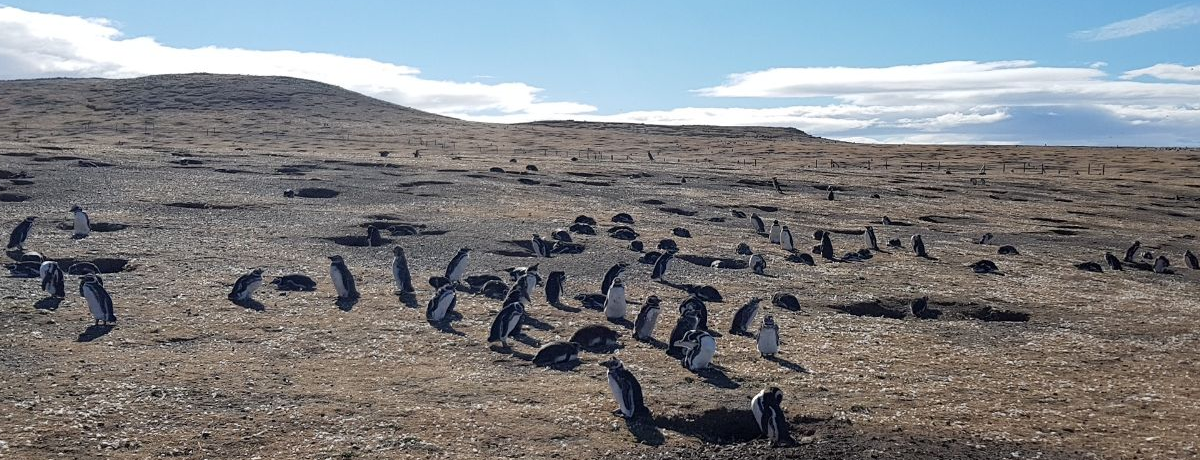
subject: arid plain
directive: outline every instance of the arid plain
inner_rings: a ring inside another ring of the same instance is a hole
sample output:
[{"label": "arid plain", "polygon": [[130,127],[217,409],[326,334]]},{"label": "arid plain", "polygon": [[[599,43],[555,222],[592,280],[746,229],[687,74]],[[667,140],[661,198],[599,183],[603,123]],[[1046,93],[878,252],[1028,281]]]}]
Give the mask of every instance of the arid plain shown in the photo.
[{"label": "arid plain", "polygon": [[[1200,272],[1184,266],[1183,251],[1200,252],[1200,150],[979,146],[878,146],[833,142],[778,128],[663,127],[569,122],[508,125],[469,123],[406,109],[317,83],[283,78],[188,75],[122,80],[0,81],[0,226],[6,234],[26,215],[40,216],[26,246],[52,259],[99,260],[120,321],[112,330],[95,329],[72,275],[64,302],[49,306],[35,279],[0,277],[0,456],[11,458],[634,458],[1175,459],[1200,457],[1200,333]],[[525,336],[509,353],[488,348],[487,329],[501,302],[460,292],[460,319],[442,331],[425,322],[426,278],[441,274],[458,247],[474,248],[468,274],[506,276],[501,269],[540,262],[542,272],[566,271],[568,296],[598,292],[602,276],[616,262],[630,263],[626,284],[634,304],[653,294],[665,305],[655,336],[665,341],[686,291],[650,280],[650,264],[605,231],[618,212],[629,213],[648,252],[667,237],[681,248],[668,276],[672,283],[716,286],[725,301],[709,303],[710,321],[719,333],[715,371],[693,374],[652,344],[634,341],[623,327],[619,356],[642,383],[652,418],[629,425],[609,412],[615,407],[598,353],[583,353],[581,364],[565,371],[532,366],[536,344],[565,339],[584,324],[605,323],[603,314],[574,302],[557,309],[535,295]],[[830,231],[837,255],[860,250],[864,226],[873,225],[884,248],[867,260],[793,263],[734,210],[788,224],[805,250],[815,230]],[[801,311],[769,309],[780,324],[784,350],[777,361],[760,359],[753,339],[726,334],[733,312],[751,298],[794,293]],[[768,385],[782,387],[797,446],[773,449],[755,437],[748,399]],[[267,278],[299,272],[318,280],[315,292],[280,292],[264,282],[256,311],[226,300],[232,281],[254,267],[265,267]],[[569,226],[579,214],[597,219],[596,236],[571,234],[584,252],[536,260],[524,246],[531,235]],[[1171,275],[1138,269],[1085,271],[1075,265],[1122,253],[1136,239],[1145,251],[1171,258]],[[353,307],[336,307],[326,256],[343,254],[364,295]],[[406,249],[417,287],[417,309],[396,298],[389,268],[394,245]],[[745,261],[734,249],[742,241],[767,259],[766,277],[742,268],[711,268],[712,260]],[[74,241],[67,226],[71,205],[82,205],[103,230]],[[381,247],[355,246],[371,223],[402,230]],[[926,295],[943,316],[929,321],[903,314],[909,301]],[[922,234],[932,258],[918,258],[907,248],[911,234]],[[330,198],[283,197],[284,189],[333,190]],[[1001,273],[977,274],[968,265],[993,260]],[[997,255],[999,245],[1013,245],[1020,254]],[[690,230],[691,239],[671,235],[675,226]],[[885,247],[895,237],[905,248]]]}]

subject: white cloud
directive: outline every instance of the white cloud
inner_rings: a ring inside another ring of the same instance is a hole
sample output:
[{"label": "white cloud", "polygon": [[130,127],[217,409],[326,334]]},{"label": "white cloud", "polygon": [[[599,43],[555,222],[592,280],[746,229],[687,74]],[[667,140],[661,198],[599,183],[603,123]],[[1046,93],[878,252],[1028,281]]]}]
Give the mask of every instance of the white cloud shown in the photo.
[{"label": "white cloud", "polygon": [[1173,6],[1154,11],[1138,17],[1115,22],[1093,29],[1078,31],[1071,34],[1073,38],[1090,41],[1100,41],[1124,38],[1157,31],[1175,29],[1200,24],[1200,5],[1186,4]]},{"label": "white cloud", "polygon": [[30,12],[11,7],[0,7],[0,78],[85,77],[122,78],[158,74],[204,72],[255,75],[280,75],[321,81],[392,102],[434,112],[533,114],[573,114],[595,111],[591,105],[568,102],[544,102],[537,96],[542,89],[518,82],[488,84],[475,82],[459,82],[424,79],[417,68],[371,60],[323,53],[290,51],[266,51],[216,47],[182,48],[167,46],[150,37],[125,37],[110,20]]},{"label": "white cloud", "polygon": [[1123,79],[1133,79],[1142,76],[1147,76],[1162,80],[1168,80],[1188,82],[1200,82],[1200,65],[1186,66],[1175,64],[1157,64],[1146,68],[1138,69],[1125,72],[1121,77]]}]

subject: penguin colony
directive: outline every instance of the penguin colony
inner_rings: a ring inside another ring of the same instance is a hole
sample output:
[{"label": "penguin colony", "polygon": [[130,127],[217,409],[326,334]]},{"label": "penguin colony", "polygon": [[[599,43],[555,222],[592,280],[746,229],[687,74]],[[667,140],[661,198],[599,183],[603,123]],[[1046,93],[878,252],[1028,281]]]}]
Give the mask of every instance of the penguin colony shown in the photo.
[{"label": "penguin colony", "polygon": [[[706,301],[720,301],[720,294],[708,286],[696,290],[679,306],[677,320],[666,342],[667,354],[679,359],[682,366],[696,373],[710,368],[717,353],[717,340],[709,327]],[[544,284],[546,302],[557,307],[563,302],[568,275],[561,271],[552,271],[544,283],[537,265],[508,269],[514,283],[503,298],[503,304],[490,325],[487,341],[508,348],[510,338],[519,337],[537,286]],[[581,351],[612,351],[621,346],[618,333],[605,325],[596,324],[579,329],[568,341],[551,342],[541,347],[531,361],[538,366],[556,366],[579,362]],[[456,319],[454,309],[469,266],[471,248],[462,248],[450,259],[443,276],[429,279],[435,290],[427,303],[426,316],[431,323],[442,323]],[[766,313],[756,329],[756,317],[767,308],[757,296],[736,311],[728,331],[731,335],[752,337],[762,358],[771,360],[781,351],[781,332],[773,314]],[[614,357],[599,364],[606,367],[610,390],[616,403],[614,414],[632,420],[649,414],[641,384],[620,359]],[[601,310],[610,322],[625,322],[629,307],[626,291],[626,263],[616,263],[606,272],[600,287],[601,294],[581,294],[575,297],[584,307]],[[792,441],[782,405],[783,394],[781,389],[769,386],[751,399],[750,408],[762,436],[773,446],[791,445]],[[96,326],[110,327],[117,322],[113,300],[98,273],[83,273],[79,281],[79,294],[85,300]],[[1138,260],[1141,243],[1135,240],[1120,259],[1107,252],[1104,257],[1109,268],[1118,271],[1129,264],[1158,273],[1171,273],[1167,256],[1142,253],[1140,258],[1155,261],[1151,264]],[[760,216],[752,213],[748,218],[751,230],[800,260],[791,229],[775,219],[768,228]],[[661,299],[651,294],[642,304],[632,328],[632,337],[637,341],[652,342],[662,312]],[[330,255],[329,278],[339,301],[353,301],[360,296],[350,267],[341,255]],[[54,298],[66,298],[64,271],[54,260],[43,260],[37,267],[36,277],[41,280],[41,289]],[[248,305],[262,283],[263,268],[255,268],[235,280],[227,299],[238,305]],[[395,246],[391,267],[396,294],[413,295],[415,291],[405,251]],[[27,252],[24,245],[37,218],[30,215],[12,229],[6,249],[9,255],[19,254],[22,259],[37,253]],[[679,248],[671,240],[665,240],[658,246],[664,250],[653,263],[651,281],[666,283],[669,266]],[[533,233],[530,247],[537,257],[552,258],[557,242],[571,242],[570,234],[560,228],[551,233],[553,242]],[[87,213],[79,206],[71,207],[73,239],[89,237],[92,227]],[[874,227],[866,225],[863,237],[866,249],[846,255],[839,260],[861,260],[879,249]],[[755,274],[766,275],[766,258],[741,242],[736,253],[749,256],[747,265]],[[813,237],[820,242],[811,251],[827,260],[837,260],[828,231],[816,231]],[[780,293],[773,297],[771,305],[784,310],[799,311],[799,301],[792,294]],[[916,233],[909,238],[915,256],[929,258],[922,236]],[[911,312],[919,318],[935,318],[927,313],[927,297],[914,300]],[[1189,249],[1183,256],[1187,268],[1200,269],[1196,256]],[[612,219],[615,223],[633,224],[633,218],[623,212]],[[593,219],[580,216],[572,227],[596,225]],[[377,229],[369,226],[369,244],[373,246],[380,240]],[[988,232],[976,244],[988,244],[994,237]],[[496,279],[488,282],[503,288],[504,283]],[[1017,254],[1015,247],[1000,254]],[[746,218],[744,213],[734,211],[734,217]],[[892,224],[887,217],[882,218],[883,226]],[[895,239],[888,246],[901,247]],[[1093,261],[1096,271],[1103,269]]]}]

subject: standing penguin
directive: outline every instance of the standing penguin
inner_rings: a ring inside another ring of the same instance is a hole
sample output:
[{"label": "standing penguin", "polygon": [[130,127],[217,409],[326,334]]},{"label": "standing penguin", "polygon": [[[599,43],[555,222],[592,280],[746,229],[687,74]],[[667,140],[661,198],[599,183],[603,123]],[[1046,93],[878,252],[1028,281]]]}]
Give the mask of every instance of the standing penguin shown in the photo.
[{"label": "standing penguin", "polygon": [[770,243],[775,244],[780,244],[780,235],[782,230],[780,224],[778,220],[774,220],[770,229],[769,235],[769,239]]},{"label": "standing penguin", "polygon": [[428,321],[439,322],[444,320],[447,314],[453,310],[456,303],[456,283],[450,283],[440,286],[428,303],[426,314]]},{"label": "standing penguin", "polygon": [[624,319],[627,309],[625,286],[620,278],[615,278],[607,293],[604,305],[604,312],[607,318],[611,320],[617,320]]},{"label": "standing penguin", "polygon": [[661,311],[661,300],[657,297],[651,294],[647,299],[640,310],[635,321],[633,336],[636,340],[646,341],[652,339],[654,329]]},{"label": "standing penguin", "polygon": [[535,253],[540,257],[548,258],[552,257],[552,243],[545,240],[538,234],[532,234],[532,247]]},{"label": "standing penguin", "polygon": [[627,264],[623,263],[618,263],[611,267],[606,273],[602,281],[600,292],[601,293],[606,295],[613,282],[617,278],[623,276],[624,271],[627,267]]},{"label": "standing penguin", "polygon": [[682,316],[690,312],[696,316],[699,324],[692,329],[709,330],[708,319],[708,311],[706,306],[702,299],[693,294],[683,301],[677,309]]},{"label": "standing penguin", "polygon": [[771,447],[792,444],[789,426],[781,405],[783,397],[781,389],[774,387],[769,387],[756,395],[751,402],[752,412],[762,433],[769,440]]},{"label": "standing penguin", "polygon": [[706,331],[700,330],[693,330],[684,334],[680,341],[676,342],[674,345],[682,347],[686,350],[682,361],[683,366],[692,371],[698,371],[711,367],[711,362],[716,350],[716,342],[714,337]]},{"label": "standing penguin", "polygon": [[755,213],[752,213],[750,217],[752,227],[755,233],[762,234],[766,233],[764,221],[763,222],[762,218]]},{"label": "standing penguin", "polygon": [[39,273],[41,276],[41,281],[42,289],[52,297],[57,298],[65,298],[64,276],[63,272],[57,263],[53,261],[44,261],[39,268]]},{"label": "standing penguin", "polygon": [[1154,272],[1160,274],[1169,274],[1170,272],[1167,267],[1171,266],[1170,265],[1168,258],[1161,255],[1157,257],[1157,258],[1154,264],[1153,269]]},{"label": "standing penguin", "polygon": [[514,289],[523,289],[523,296],[526,300],[525,304],[528,304],[538,283],[539,276],[536,271],[530,271],[518,278],[514,285]]},{"label": "standing penguin", "polygon": [[620,360],[615,357],[602,363],[608,370],[607,374],[610,387],[614,397],[618,403],[618,409],[613,411],[614,415],[619,415],[627,419],[631,419],[638,415],[645,414],[648,410],[644,404],[642,389],[636,378],[625,368]]},{"label": "standing penguin", "polygon": [[680,341],[687,332],[699,329],[700,321],[698,313],[692,310],[682,311],[671,333],[667,342],[667,354],[673,356],[680,356],[675,353],[681,352],[680,347],[674,344]]},{"label": "standing penguin", "polygon": [[661,254],[655,262],[652,272],[651,280],[656,281],[665,281],[664,277],[669,267],[669,265],[674,255],[675,251],[669,250]]},{"label": "standing penguin", "polygon": [[24,243],[28,237],[32,226],[36,218],[35,216],[28,216],[11,232],[7,247],[8,250],[24,250]]},{"label": "standing penguin", "polygon": [[783,250],[791,252],[795,252],[795,248],[793,238],[788,226],[784,225],[782,228],[780,234],[780,243]]},{"label": "standing penguin", "polygon": [[241,276],[237,279],[228,297],[229,300],[236,304],[240,304],[249,301],[254,293],[262,283],[262,274],[264,270],[261,268],[256,268],[250,272]]},{"label": "standing penguin", "polygon": [[1191,269],[1200,269],[1200,260],[1198,260],[1197,256],[1189,250],[1185,250],[1184,257],[1186,265]]},{"label": "standing penguin", "polygon": [[330,273],[332,282],[338,294],[338,298],[342,300],[350,300],[359,298],[359,294],[355,286],[355,279],[346,265],[342,256],[338,255],[328,256],[331,262]]},{"label": "standing penguin", "polygon": [[1141,245],[1140,241],[1135,241],[1126,251],[1124,255],[1123,262],[1135,262],[1135,258],[1139,250]]},{"label": "standing penguin", "polygon": [[549,275],[546,284],[545,291],[547,302],[551,305],[557,305],[561,302],[561,298],[565,290],[565,286],[566,276],[564,271],[552,271]]},{"label": "standing penguin", "polygon": [[778,353],[780,344],[778,327],[772,316],[768,315],[764,319],[763,323],[757,335],[757,347],[762,357],[772,357]]},{"label": "standing penguin", "polygon": [[111,297],[104,287],[102,280],[96,275],[91,274],[81,277],[80,292],[81,296],[85,298],[89,305],[89,309],[95,320],[97,325],[101,324],[106,325],[117,321],[114,311]]},{"label": "standing penguin", "polygon": [[915,233],[911,238],[911,244],[914,252],[916,256],[925,258],[929,257],[926,251],[921,235]]},{"label": "standing penguin", "polygon": [[753,297],[746,304],[737,310],[733,319],[729,333],[736,335],[749,335],[748,330],[755,318],[758,312],[761,299],[757,297]]},{"label": "standing penguin", "polygon": [[831,240],[828,231],[821,232],[821,236],[820,253],[821,257],[827,260],[834,260],[834,253]]},{"label": "standing penguin", "polygon": [[77,239],[87,237],[90,233],[90,220],[86,212],[79,206],[76,205],[69,210],[73,213],[73,237]]},{"label": "standing penguin", "polygon": [[373,225],[369,225],[367,228],[367,242],[369,247],[374,247],[379,246],[383,243],[381,234],[378,228]]},{"label": "standing penguin", "polygon": [[453,258],[448,265],[445,273],[445,277],[452,282],[460,281],[465,273],[469,260],[470,248],[461,248]]},{"label": "standing penguin", "polygon": [[393,248],[394,258],[392,264],[392,272],[397,291],[402,294],[414,293],[415,290],[413,286],[410,272],[405,252],[401,247],[397,246]]},{"label": "standing penguin", "polygon": [[867,249],[878,251],[879,249],[876,237],[874,230],[872,226],[866,226],[865,229],[864,238]]},{"label": "standing penguin", "polygon": [[765,274],[766,263],[764,258],[759,254],[754,254],[750,257],[749,264],[752,270],[756,274],[761,275]]},{"label": "standing penguin", "polygon": [[524,305],[520,302],[512,302],[507,305],[498,313],[491,326],[489,336],[487,340],[489,344],[500,340],[504,348],[509,348],[507,338],[515,335],[519,332],[521,323],[525,315]]},{"label": "standing penguin", "polygon": [[1106,262],[1112,270],[1123,270],[1121,261],[1117,258],[1110,252],[1105,252],[1105,258]]}]

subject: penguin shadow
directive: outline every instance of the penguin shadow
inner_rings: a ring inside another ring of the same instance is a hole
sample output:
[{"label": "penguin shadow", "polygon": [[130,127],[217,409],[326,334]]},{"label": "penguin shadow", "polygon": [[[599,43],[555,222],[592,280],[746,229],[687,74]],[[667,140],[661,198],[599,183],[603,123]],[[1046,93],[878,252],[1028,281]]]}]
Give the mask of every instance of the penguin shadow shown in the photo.
[{"label": "penguin shadow", "polygon": [[941,259],[926,254],[926,255],[916,257],[932,261],[937,261]]},{"label": "penguin shadow", "polygon": [[545,368],[550,369],[557,371],[564,372],[569,372],[574,370],[579,367],[582,363],[579,359],[571,361],[562,363],[557,363],[552,365],[544,366]]},{"label": "penguin shadow", "polygon": [[799,364],[775,355],[773,356],[768,356],[763,358],[767,360],[773,362],[784,368],[794,372],[804,373],[807,374],[811,372],[808,369]]},{"label": "penguin shadow", "polygon": [[446,316],[440,321],[426,320],[432,327],[441,332],[464,337],[467,335],[466,334],[453,328],[453,322],[462,318],[461,314],[453,311],[447,312]]},{"label": "penguin shadow", "polygon": [[[528,346],[536,348],[541,348],[541,342],[534,338],[528,335],[523,332],[521,332],[516,335],[509,338],[511,339]],[[532,355],[530,355],[529,359],[532,360]],[[515,357],[517,352],[513,351]]]},{"label": "penguin shadow", "polygon": [[756,276],[759,276],[764,278],[773,279],[777,279],[780,277],[777,275],[775,275],[763,273],[755,273]]},{"label": "penguin shadow", "polygon": [[417,299],[416,294],[412,292],[408,292],[404,293],[399,293],[398,298],[405,307],[414,309],[419,308],[419,303]]},{"label": "penguin shadow", "polygon": [[[532,362],[535,356],[531,354],[518,351],[514,349],[511,345],[506,347],[502,345],[493,344],[488,347],[491,351],[502,354],[508,355],[516,359],[528,362]],[[517,337],[510,337],[510,339],[523,343],[528,344]],[[526,340],[533,340],[527,336],[526,336]]]},{"label": "penguin shadow", "polygon": [[360,300],[356,297],[354,298],[338,298],[335,303],[338,308],[344,312],[350,312],[357,303]]},{"label": "penguin shadow", "polygon": [[651,446],[662,446],[665,442],[665,437],[660,428],[655,424],[655,420],[647,413],[625,420],[628,431],[637,439],[637,442]]},{"label": "penguin shadow", "polygon": [[35,308],[40,310],[53,311],[57,310],[64,299],[56,297],[51,296],[38,300],[34,305]]},{"label": "penguin shadow", "polygon": [[529,315],[525,315],[523,319],[522,324],[527,325],[534,329],[541,331],[547,331],[554,330],[554,326]]},{"label": "penguin shadow", "polygon": [[583,309],[579,308],[572,307],[561,302],[552,302],[551,306],[561,311],[572,313],[579,313]]},{"label": "penguin shadow", "polygon": [[692,284],[682,283],[675,283],[665,280],[660,279],[655,281],[668,287],[683,291],[689,293],[693,292],[696,289],[700,287]]},{"label": "penguin shadow", "polygon": [[625,318],[609,318],[608,322],[622,327],[626,329],[633,329],[634,323]]},{"label": "penguin shadow", "polygon": [[78,336],[77,341],[78,342],[84,343],[93,341],[109,333],[114,329],[114,325],[103,325],[93,324],[88,327]]},{"label": "penguin shadow", "polygon": [[711,367],[693,372],[706,383],[724,389],[735,389],[740,388],[740,384],[730,379],[723,369],[717,366],[711,366]]},{"label": "penguin shadow", "polygon": [[88,235],[73,234],[71,237],[72,240],[78,240],[82,239],[87,238]]},{"label": "penguin shadow", "polygon": [[666,343],[652,337],[644,339],[635,339],[641,342],[647,344],[656,349],[666,350],[668,347]]},{"label": "penguin shadow", "polygon": [[265,310],[265,305],[260,302],[256,300],[251,298],[243,301],[234,301],[233,303],[246,309],[260,312]]}]

